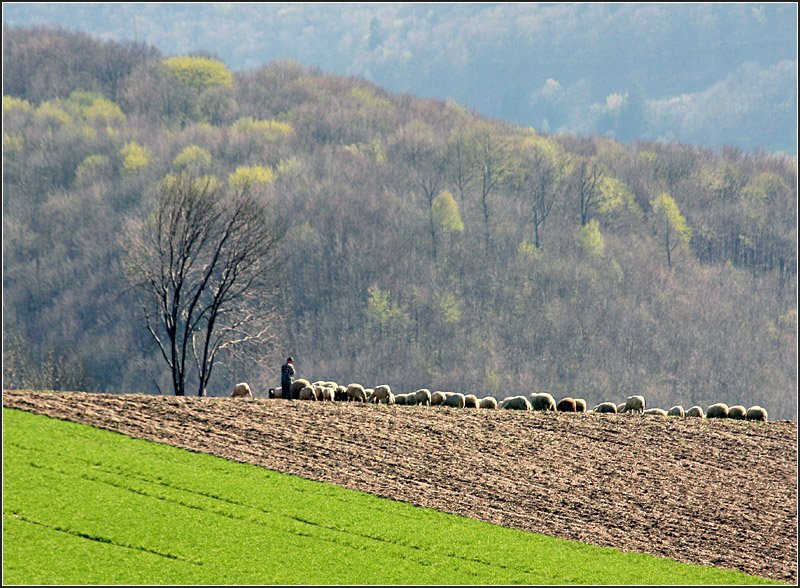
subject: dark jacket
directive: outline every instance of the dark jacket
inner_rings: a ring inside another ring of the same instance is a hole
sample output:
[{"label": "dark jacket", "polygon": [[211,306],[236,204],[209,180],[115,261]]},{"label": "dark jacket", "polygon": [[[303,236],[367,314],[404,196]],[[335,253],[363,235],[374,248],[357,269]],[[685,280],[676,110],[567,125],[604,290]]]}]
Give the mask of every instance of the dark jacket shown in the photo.
[{"label": "dark jacket", "polygon": [[281,367],[281,385],[291,385],[292,381],[292,377],[295,373],[295,370],[292,364],[286,363]]}]

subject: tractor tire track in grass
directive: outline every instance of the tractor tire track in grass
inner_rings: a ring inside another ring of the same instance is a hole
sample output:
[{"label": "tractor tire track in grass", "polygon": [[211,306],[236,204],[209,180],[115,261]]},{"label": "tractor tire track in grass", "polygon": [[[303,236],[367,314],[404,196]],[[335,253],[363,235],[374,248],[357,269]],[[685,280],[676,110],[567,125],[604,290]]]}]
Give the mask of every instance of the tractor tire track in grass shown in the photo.
[{"label": "tractor tire track in grass", "polygon": [[797,426],[792,422],[755,423],[729,420],[671,419],[633,415],[600,415],[554,414],[419,407],[235,399],[4,391],[3,406],[31,411],[230,459],[518,529],[629,551],[645,552],[683,562],[717,566],[793,583],[797,580]]}]

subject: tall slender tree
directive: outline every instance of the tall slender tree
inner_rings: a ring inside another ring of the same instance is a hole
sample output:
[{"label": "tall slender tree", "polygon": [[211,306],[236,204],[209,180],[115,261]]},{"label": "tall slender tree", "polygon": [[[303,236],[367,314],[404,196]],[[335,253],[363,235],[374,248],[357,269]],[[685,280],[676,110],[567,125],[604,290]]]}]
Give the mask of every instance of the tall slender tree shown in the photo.
[{"label": "tall slender tree", "polygon": [[155,212],[130,235],[128,242],[128,276],[138,295],[146,327],[170,369],[175,396],[185,396],[193,365],[195,372],[198,396],[205,396],[214,367],[224,357],[260,350],[274,342],[277,316],[270,302],[276,287],[280,262],[278,251],[280,233],[267,208],[247,184],[239,184],[226,191],[225,186],[213,177],[196,178],[183,174],[164,179]]}]

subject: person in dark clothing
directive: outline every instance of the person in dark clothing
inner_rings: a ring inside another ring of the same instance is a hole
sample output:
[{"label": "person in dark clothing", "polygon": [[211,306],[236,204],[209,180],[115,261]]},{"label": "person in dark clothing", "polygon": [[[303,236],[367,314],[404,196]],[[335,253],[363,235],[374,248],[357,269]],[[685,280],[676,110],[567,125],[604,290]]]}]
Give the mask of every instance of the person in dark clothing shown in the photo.
[{"label": "person in dark clothing", "polygon": [[295,374],[295,370],[293,366],[293,359],[290,355],[285,364],[281,366],[281,376],[282,398],[285,399],[292,400],[291,387],[293,380],[292,376]]}]

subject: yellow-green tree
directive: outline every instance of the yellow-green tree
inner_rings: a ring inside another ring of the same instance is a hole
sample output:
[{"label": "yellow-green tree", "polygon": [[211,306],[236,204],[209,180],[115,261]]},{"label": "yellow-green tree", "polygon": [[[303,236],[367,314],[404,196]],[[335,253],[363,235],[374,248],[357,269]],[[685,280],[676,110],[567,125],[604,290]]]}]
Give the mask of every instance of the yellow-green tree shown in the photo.
[{"label": "yellow-green tree", "polygon": [[232,72],[221,61],[199,56],[179,56],[166,59],[162,62],[164,67],[178,83],[183,99],[180,108],[184,117],[196,121],[208,121],[216,124],[221,121],[223,111],[231,99],[234,81]]},{"label": "yellow-green tree", "polygon": [[444,190],[437,195],[433,200],[431,206],[431,214],[435,222],[445,233],[460,232],[464,232],[464,227],[459,210],[458,205],[450,191]]},{"label": "yellow-green tree", "polygon": [[605,240],[600,230],[599,223],[596,219],[592,219],[585,225],[581,228],[579,236],[579,242],[582,248],[590,255],[597,256],[603,253],[605,246]]},{"label": "yellow-green tree", "polygon": [[659,231],[663,233],[665,250],[669,267],[672,267],[672,255],[677,247],[688,247],[692,232],[674,200],[668,193],[664,192],[651,201],[652,212]]}]

